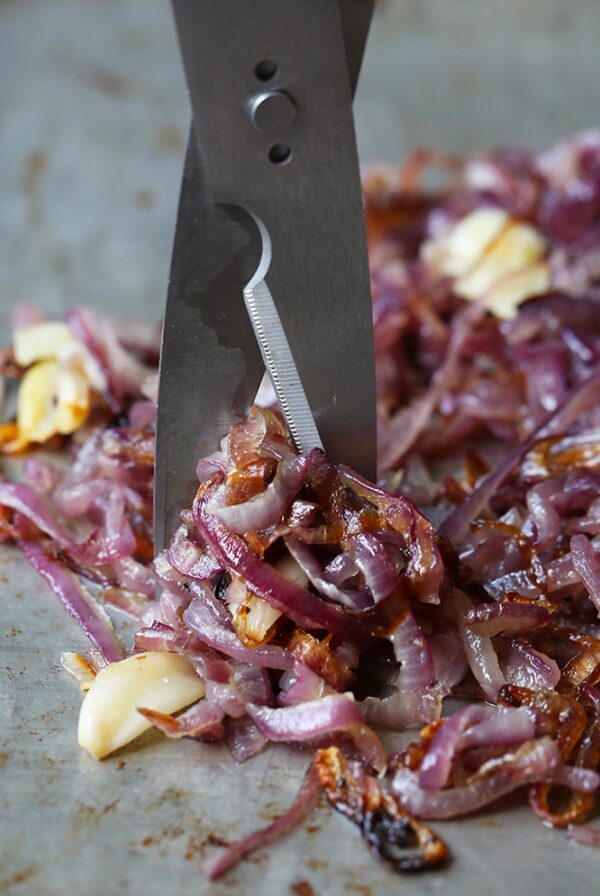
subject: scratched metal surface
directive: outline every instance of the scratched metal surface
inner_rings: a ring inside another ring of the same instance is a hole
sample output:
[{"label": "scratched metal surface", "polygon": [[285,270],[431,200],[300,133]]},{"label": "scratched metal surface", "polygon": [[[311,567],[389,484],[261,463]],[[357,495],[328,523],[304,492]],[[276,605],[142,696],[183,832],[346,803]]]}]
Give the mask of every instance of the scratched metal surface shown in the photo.
[{"label": "scratched metal surface", "polygon": [[[0,891],[17,896],[64,893],[183,894],[373,894],[397,889],[405,894],[560,895],[597,892],[598,853],[566,842],[512,803],[470,821],[437,826],[451,844],[456,860],[447,872],[399,880],[371,862],[351,825],[323,809],[283,843],[242,866],[223,882],[208,886],[201,874],[201,859],[212,852],[211,834],[231,839],[290,802],[307,759],[289,749],[275,747],[245,766],[235,767],[221,748],[148,737],[101,764],[80,753],[74,737],[80,694],[57,663],[61,648],[85,648],[79,630],[12,548],[0,548]],[[4,334],[12,305],[32,297],[54,314],[74,303],[86,302],[157,319],[163,301],[187,115],[187,106],[167,0],[0,0],[0,329]],[[595,40],[600,24],[598,0],[539,0],[473,3],[469,0],[390,0],[381,3],[368,50],[357,106],[361,158],[397,158],[414,146],[428,143],[459,152],[479,143],[517,143],[542,147],[561,133],[600,121]]]}]

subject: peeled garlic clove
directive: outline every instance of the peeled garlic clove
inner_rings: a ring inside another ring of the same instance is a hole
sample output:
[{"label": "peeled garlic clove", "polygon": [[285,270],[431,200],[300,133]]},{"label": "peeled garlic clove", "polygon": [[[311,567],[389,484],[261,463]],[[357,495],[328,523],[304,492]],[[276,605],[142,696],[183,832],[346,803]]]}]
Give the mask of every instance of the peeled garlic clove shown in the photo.
[{"label": "peeled garlic clove", "polygon": [[533,228],[527,224],[513,223],[485,253],[473,269],[455,282],[455,291],[464,298],[477,299],[483,295],[502,279],[506,278],[521,269],[540,261],[545,256],[546,244],[542,236]]},{"label": "peeled garlic clove", "polygon": [[422,251],[423,259],[440,274],[453,277],[462,276],[480,261],[481,257],[511,223],[510,217],[504,210],[496,208],[482,208],[471,212],[462,219],[443,237],[425,242]]},{"label": "peeled garlic clove", "polygon": [[550,266],[544,261],[524,268],[496,283],[489,291],[486,306],[491,311],[499,318],[509,319],[514,316],[519,305],[527,298],[547,292],[551,284]]},{"label": "peeled garlic clove", "polygon": [[88,379],[81,367],[76,364],[64,364],[59,361],[57,370],[56,391],[56,431],[62,434],[70,434],[79,428],[87,418],[90,410],[91,402],[89,383]]},{"label": "peeled garlic clove", "polygon": [[55,400],[57,375],[57,363],[53,361],[42,361],[31,367],[25,374],[19,386],[17,405],[17,422],[20,436],[29,441],[44,442],[57,432],[55,420],[56,410]]},{"label": "peeled garlic clove", "polygon": [[16,330],[13,339],[13,350],[15,359],[20,366],[27,367],[36,361],[55,357],[61,347],[70,342],[74,341],[74,335],[65,323],[49,321],[36,324]]},{"label": "peeled garlic clove", "polygon": [[197,675],[190,661],[179,655],[162,651],[137,654],[107,666],[98,673],[82,703],[78,727],[78,743],[98,760],[123,746],[151,727],[151,723],[137,711],[137,706],[168,714],[175,712],[203,697],[205,693],[204,683]]}]

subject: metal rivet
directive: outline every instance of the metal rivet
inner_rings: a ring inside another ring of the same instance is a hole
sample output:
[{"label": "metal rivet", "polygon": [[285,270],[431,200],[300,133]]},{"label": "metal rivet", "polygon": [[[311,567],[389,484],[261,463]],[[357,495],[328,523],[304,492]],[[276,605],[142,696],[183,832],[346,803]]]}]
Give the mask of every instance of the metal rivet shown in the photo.
[{"label": "metal rivet", "polygon": [[293,125],[297,115],[297,108],[291,97],[282,91],[270,91],[255,95],[250,104],[250,111],[252,120],[256,128],[267,136],[274,137],[284,133]]}]

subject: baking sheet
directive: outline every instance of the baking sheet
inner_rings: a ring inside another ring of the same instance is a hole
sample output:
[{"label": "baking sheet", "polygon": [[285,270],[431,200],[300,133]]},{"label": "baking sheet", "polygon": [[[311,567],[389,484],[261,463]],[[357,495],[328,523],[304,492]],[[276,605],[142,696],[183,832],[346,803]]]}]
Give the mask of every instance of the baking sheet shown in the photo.
[{"label": "baking sheet", "polygon": [[[66,889],[87,894],[289,894],[372,894],[397,890],[405,894],[557,895],[597,892],[598,852],[571,844],[510,801],[491,814],[436,827],[451,845],[455,860],[448,871],[397,879],[371,860],[352,826],[325,808],[282,843],[253,857],[221,882],[209,886],[201,874],[201,860],[215,849],[210,835],[232,840],[291,803],[308,758],[279,745],[239,768],[221,747],[165,740],[155,732],[101,764],[78,750],[75,732],[80,695],[57,661],[61,649],[85,649],[85,638],[13,547],[0,550],[0,891],[10,894],[63,894]],[[5,334],[11,306],[27,297],[38,300],[53,314],[82,301],[157,319],[164,297],[188,110],[168,6],[163,0],[1,0],[0,17],[0,327]],[[596,39],[600,25],[600,4],[593,0],[566,5],[558,0],[539,0],[473,3],[469,0],[407,0],[380,4],[357,100],[357,126],[362,157],[397,157],[419,143],[433,143],[457,152],[478,143],[512,142],[542,147],[563,132],[599,121]]]}]

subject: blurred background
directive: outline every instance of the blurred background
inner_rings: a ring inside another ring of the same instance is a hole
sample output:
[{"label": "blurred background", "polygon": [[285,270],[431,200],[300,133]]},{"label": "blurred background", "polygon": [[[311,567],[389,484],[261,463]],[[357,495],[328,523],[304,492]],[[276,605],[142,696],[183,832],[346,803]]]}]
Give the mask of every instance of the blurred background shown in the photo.
[{"label": "blurred background", "polygon": [[[24,299],[35,300],[53,314],[80,302],[100,305],[130,316],[160,318],[166,287],[189,109],[168,0],[0,0],[0,330],[5,329],[13,305]],[[428,144],[456,153],[491,144],[544,147],[564,133],[600,123],[598,36],[600,32],[600,0],[379,0],[355,104],[360,160],[399,160],[413,148]]]}]

